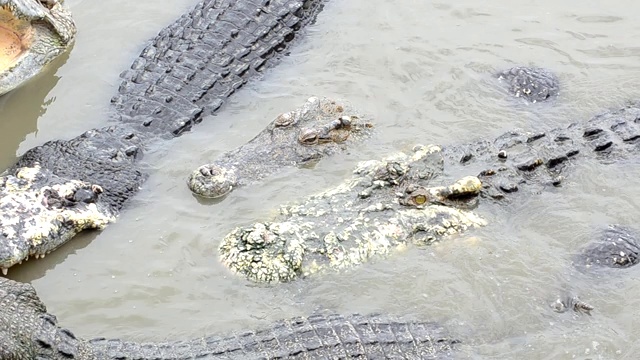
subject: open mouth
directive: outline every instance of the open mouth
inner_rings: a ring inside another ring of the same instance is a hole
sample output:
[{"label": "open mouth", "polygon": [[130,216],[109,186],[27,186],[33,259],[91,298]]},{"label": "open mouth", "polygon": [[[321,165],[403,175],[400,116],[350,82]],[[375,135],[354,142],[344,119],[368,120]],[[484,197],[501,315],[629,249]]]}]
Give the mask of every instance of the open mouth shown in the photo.
[{"label": "open mouth", "polygon": [[10,91],[38,73],[45,66],[67,49],[76,34],[76,28],[70,14],[62,5],[62,0],[0,0],[0,94]]},{"label": "open mouth", "polygon": [[14,66],[20,57],[30,45],[33,38],[33,34],[34,30],[30,23],[27,19],[22,19],[16,16],[13,12],[8,9],[8,6],[3,6],[0,10],[0,71],[4,72]]}]

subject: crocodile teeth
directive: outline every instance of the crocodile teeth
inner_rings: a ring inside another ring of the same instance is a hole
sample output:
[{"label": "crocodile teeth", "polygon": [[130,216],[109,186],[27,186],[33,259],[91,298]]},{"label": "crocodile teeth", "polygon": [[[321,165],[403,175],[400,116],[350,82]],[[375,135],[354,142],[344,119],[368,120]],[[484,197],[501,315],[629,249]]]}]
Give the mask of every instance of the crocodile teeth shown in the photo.
[{"label": "crocodile teeth", "polygon": [[3,268],[5,267],[1,268],[2,269],[2,273],[5,277],[8,273],[8,268]]}]

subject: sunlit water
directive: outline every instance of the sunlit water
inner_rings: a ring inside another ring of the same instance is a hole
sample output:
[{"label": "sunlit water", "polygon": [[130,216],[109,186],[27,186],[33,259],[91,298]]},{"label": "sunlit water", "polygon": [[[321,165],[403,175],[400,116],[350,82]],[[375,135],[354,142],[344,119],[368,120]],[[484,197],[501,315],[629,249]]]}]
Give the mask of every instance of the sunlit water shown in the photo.
[{"label": "sunlit water", "polygon": [[[215,117],[208,118],[192,132],[167,143],[146,158],[154,167],[150,178],[116,223],[101,232],[82,235],[46,258],[10,270],[11,278],[32,282],[47,305],[67,327],[84,337],[102,336],[146,340],[188,337],[265,326],[274,320],[328,309],[342,313],[380,312],[441,322],[463,340],[462,356],[502,359],[578,358],[607,359],[636,358],[640,285],[637,269],[587,276],[571,269],[571,258],[590,237],[611,222],[633,226],[640,213],[637,160],[633,159],[610,165],[587,162],[577,163],[563,187],[528,196],[518,196],[506,206],[483,204],[477,210],[490,224],[427,248],[414,248],[343,274],[332,274],[278,286],[258,286],[232,275],[218,263],[217,245],[230,229],[272,216],[278,205],[327,188],[344,179],[358,160],[375,158],[422,143],[454,144],[497,135],[514,128],[541,130],[582,120],[640,97],[640,26],[634,16],[640,5],[632,1],[563,3],[555,1],[460,1],[455,4],[404,0],[330,2],[302,41],[280,65],[239,91]],[[0,99],[0,165],[7,167],[25,150],[51,139],[68,138],[106,123],[109,99],[117,90],[118,76],[141,50],[145,42],[195,2],[184,0],[159,4],[148,0],[97,2],[68,1],[80,29],[76,46],[60,67]],[[279,113],[295,108],[312,94],[343,98],[375,119],[376,135],[347,154],[322,161],[313,169],[289,169],[257,186],[239,189],[218,204],[197,201],[185,186],[185,177],[196,167],[249,140]],[[562,93],[554,102],[530,105],[509,97],[492,76],[493,72],[516,65],[536,65],[555,71],[562,81]],[[593,316],[554,313],[547,305],[568,290],[596,307]]]}]

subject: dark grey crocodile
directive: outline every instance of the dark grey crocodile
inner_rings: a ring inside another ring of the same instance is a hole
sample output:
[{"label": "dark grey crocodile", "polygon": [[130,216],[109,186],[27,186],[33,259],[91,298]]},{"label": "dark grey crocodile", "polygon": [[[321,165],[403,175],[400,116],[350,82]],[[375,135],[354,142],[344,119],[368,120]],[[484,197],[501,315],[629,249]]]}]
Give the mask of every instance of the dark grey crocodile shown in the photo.
[{"label": "dark grey crocodile", "polygon": [[523,98],[528,101],[534,103],[547,100],[556,97],[559,93],[559,81],[556,75],[546,69],[531,67],[515,67],[501,72],[497,74],[498,79],[505,82],[508,85],[509,91],[513,96]]},{"label": "dark grey crocodile", "polygon": [[195,194],[209,198],[215,198],[228,194],[234,187],[248,184],[262,179],[281,170],[284,166],[307,166],[329,155],[348,149],[354,142],[367,137],[371,134],[372,123],[344,102],[325,98],[311,97],[298,109],[281,114],[253,139],[244,145],[221,155],[215,162],[201,166],[192,173],[187,182],[189,187]]},{"label": "dark grey crocodile", "polygon": [[[586,276],[592,276],[596,272],[602,272],[608,269],[626,269],[634,266],[640,263],[640,237],[637,232],[627,227],[619,225],[609,225],[609,226],[590,237],[591,239],[573,258],[572,265],[582,274]],[[589,314],[595,307],[583,301],[571,291],[555,301],[551,305],[554,311],[562,313],[571,310],[578,312]]]},{"label": "dark grey crocodile", "polygon": [[523,188],[537,193],[547,187],[557,187],[562,185],[565,170],[580,159],[590,158],[605,162],[621,161],[637,153],[640,136],[640,104],[630,104],[620,109],[607,111],[584,122],[578,122],[559,128],[544,132],[529,132],[515,131],[506,133],[492,141],[480,141],[462,146],[455,146],[445,149],[446,164],[458,164],[478,175],[483,184],[482,196],[499,200],[504,198],[510,193],[517,192]]},{"label": "dark grey crocodile", "polygon": [[95,339],[87,341],[77,337],[70,331],[59,326],[56,317],[48,312],[31,285],[0,278],[0,358],[4,360],[33,359],[64,359],[87,360],[120,359],[160,360],[167,359],[262,359],[269,358],[316,359],[339,358],[362,359],[399,358],[412,359],[452,359],[457,341],[442,327],[435,323],[398,320],[388,316],[358,315],[343,316],[335,314],[320,313],[306,318],[295,318],[277,322],[268,328],[225,336],[213,336],[183,341],[155,343],[136,343],[119,340]]},{"label": "dark grey crocodile", "polygon": [[218,109],[226,98],[250,79],[258,77],[264,69],[274,64],[293,43],[302,28],[315,19],[323,4],[323,0],[258,0],[254,1],[204,0],[174,23],[161,31],[142,52],[129,70],[123,73],[118,95],[113,98],[114,125],[90,131],[70,140],[51,141],[28,151],[0,178],[0,268],[5,274],[8,268],[32,256],[39,257],[63,244],[83,229],[102,228],[115,219],[125,202],[137,192],[146,177],[140,160],[144,149],[156,139],[177,136]]},{"label": "dark grey crocodile", "polygon": [[119,92],[111,101],[115,108],[115,117],[122,122],[131,125],[135,131],[145,137],[171,137],[186,131],[219,108],[226,99],[249,80],[275,63],[294,41],[301,28],[313,21],[323,6],[324,0],[256,0],[250,1],[207,0],[199,2],[192,11],[183,15],[175,22],[162,30],[142,52],[132,65],[130,70],[124,72]]},{"label": "dark grey crocodile", "polygon": [[585,247],[574,259],[574,265],[583,270],[600,267],[617,268],[628,268],[637,265],[640,261],[640,236],[634,231],[626,227],[619,225],[610,225],[598,236],[588,244]]},{"label": "dark grey crocodile", "polygon": [[[428,244],[445,236],[485,224],[484,220],[471,210],[478,201],[497,202],[507,201],[519,192],[536,193],[547,187],[561,187],[567,169],[582,158],[619,159],[637,152],[640,135],[640,106],[630,105],[622,109],[605,113],[587,121],[540,133],[509,132],[492,141],[484,141],[446,147],[442,150],[437,146],[418,146],[409,154],[401,153],[382,160],[365,161],[357,166],[352,177],[339,185],[298,203],[282,206],[276,219],[234,229],[224,238],[220,246],[221,260],[227,267],[253,281],[268,282],[286,281],[327,269],[339,270],[351,268],[365,262],[371,257],[385,255],[410,243]],[[466,175],[456,182],[446,176],[447,171]]]}]

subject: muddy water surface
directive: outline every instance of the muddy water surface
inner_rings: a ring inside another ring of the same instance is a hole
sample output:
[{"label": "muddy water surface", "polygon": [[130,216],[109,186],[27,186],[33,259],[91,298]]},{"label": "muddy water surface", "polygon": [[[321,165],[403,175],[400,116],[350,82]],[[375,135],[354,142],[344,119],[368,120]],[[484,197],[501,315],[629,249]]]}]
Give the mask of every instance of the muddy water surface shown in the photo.
[{"label": "muddy water surface", "polygon": [[[453,5],[445,2],[352,0],[330,2],[304,39],[279,66],[238,92],[218,114],[145,158],[154,166],[151,177],[117,222],[101,232],[87,233],[42,260],[11,269],[11,278],[32,282],[51,311],[80,336],[101,336],[148,340],[195,336],[263,326],[275,320],[326,308],[340,312],[383,312],[443,322],[464,340],[462,355],[481,358],[557,358],[628,359],[640,350],[636,340],[640,291],[639,269],[620,272],[613,277],[580,275],[570,268],[571,257],[594,232],[611,222],[632,225],[640,214],[637,159],[631,159],[616,164],[578,163],[563,187],[520,198],[504,207],[484,204],[477,210],[490,224],[428,248],[415,248],[344,274],[332,274],[281,286],[257,286],[228,273],[217,261],[217,244],[234,227],[272,216],[277,205],[326,188],[345,178],[358,160],[375,158],[422,143],[454,144],[497,135],[511,128],[542,130],[587,118],[640,97],[639,26],[633,14],[640,10],[638,2],[581,2],[579,7],[555,1],[483,1],[460,1]],[[7,167],[26,149],[54,138],[68,138],[106,122],[110,97],[117,91],[119,73],[128,66],[147,40],[195,2],[173,1],[159,9],[154,1],[69,2],[80,30],[74,50],[47,74],[0,99],[0,165]],[[354,148],[349,154],[321,162],[313,169],[287,170],[258,186],[239,189],[219,203],[197,201],[184,184],[190,170],[253,138],[274,116],[298,106],[311,94],[344,98],[376,119],[375,139]],[[509,97],[490,75],[498,70],[521,64],[545,67],[559,74],[563,91],[553,103],[530,105]],[[593,316],[553,313],[547,305],[566,289],[574,292],[596,307]]]}]

